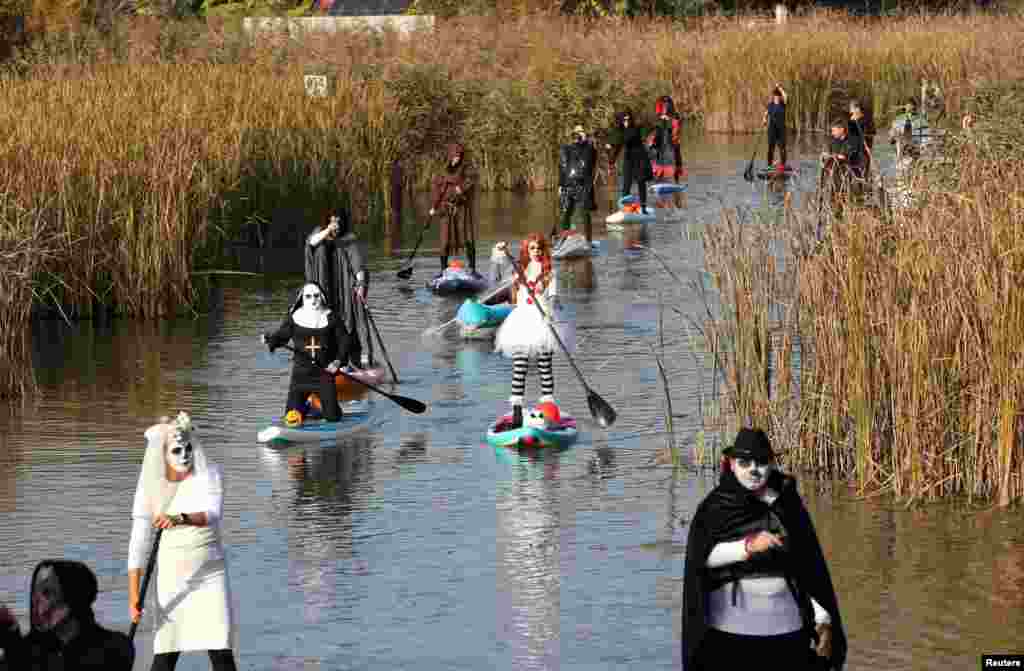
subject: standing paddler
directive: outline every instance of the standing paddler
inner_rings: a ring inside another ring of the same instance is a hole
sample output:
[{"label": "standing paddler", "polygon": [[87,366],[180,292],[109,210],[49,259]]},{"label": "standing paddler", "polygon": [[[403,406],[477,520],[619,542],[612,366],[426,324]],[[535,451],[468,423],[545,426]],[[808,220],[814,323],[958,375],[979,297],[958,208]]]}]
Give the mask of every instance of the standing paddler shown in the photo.
[{"label": "standing paddler", "polygon": [[847,648],[845,634],[831,578],[813,523],[797,491],[795,479],[778,470],[768,435],[758,429],[741,429],[733,445],[723,452],[720,482],[699,505],[690,523],[686,552],[682,612],[683,665],[684,671],[739,670],[768,666],[789,671],[843,670]]},{"label": "standing paddler", "polygon": [[441,230],[440,251],[441,275],[447,269],[449,256],[458,253],[460,247],[464,249],[471,272],[476,274],[476,235],[474,219],[475,175],[470,164],[466,159],[464,146],[460,143],[450,143],[447,149],[447,159],[443,170],[433,178],[432,182],[430,218],[438,215],[442,216]]},{"label": "standing paddler", "polygon": [[634,182],[638,185],[640,205],[646,210],[647,196],[647,183],[654,178],[649,154],[645,142],[646,134],[642,128],[638,126],[631,110],[628,109],[616,114],[614,127],[610,130],[606,147],[609,153],[608,160],[609,172],[613,169],[619,153],[623,153],[623,176],[621,192],[622,197],[629,196]]},{"label": "standing paddler", "polygon": [[675,109],[673,99],[669,96],[661,96],[656,102],[655,111],[657,120],[653,129],[648,135],[647,139],[650,149],[653,175],[656,180],[680,182],[683,176],[682,161],[682,155],[680,143],[681,123],[679,116]]},{"label": "standing paddler", "polygon": [[324,292],[325,305],[343,320],[346,329],[354,340],[354,347],[360,354],[353,362],[354,366],[361,367],[362,342],[366,344],[366,351],[369,367],[373,368],[373,340],[369,331],[367,314],[365,308],[370,277],[366,265],[366,247],[356,236],[347,213],[343,210],[331,214],[326,227],[316,227],[308,237],[305,249],[305,281],[321,286]]},{"label": "standing paddler", "polygon": [[581,223],[588,244],[592,242],[592,227],[591,212],[597,209],[594,193],[594,182],[596,162],[596,150],[582,125],[577,124],[573,129],[573,141],[561,146],[559,165],[559,198],[561,243],[572,227],[573,213]]},{"label": "standing paddler", "polygon": [[780,83],[776,83],[764,114],[764,123],[767,128],[768,141],[767,162],[770,167],[777,167],[774,159],[776,146],[778,148],[783,171],[787,162],[786,135],[786,112],[787,94]]}]

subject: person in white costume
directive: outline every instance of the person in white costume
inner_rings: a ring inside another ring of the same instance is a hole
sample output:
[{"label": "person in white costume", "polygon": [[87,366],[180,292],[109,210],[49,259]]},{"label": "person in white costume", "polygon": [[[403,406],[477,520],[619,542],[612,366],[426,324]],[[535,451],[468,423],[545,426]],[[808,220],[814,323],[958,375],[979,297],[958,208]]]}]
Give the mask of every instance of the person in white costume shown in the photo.
[{"label": "person in white costume", "polygon": [[[571,352],[574,345],[574,331],[571,324],[562,318],[562,309],[557,297],[557,280],[552,264],[551,253],[547,240],[541,234],[531,234],[520,246],[519,266],[526,278],[516,275],[512,288],[512,301],[516,306],[499,328],[495,337],[495,350],[513,359],[512,395],[510,399],[513,413],[512,429],[522,426],[522,407],[526,386],[526,377],[530,357],[536,357],[541,383],[540,402],[554,402],[554,381],[552,365],[553,352],[559,345],[546,320],[554,324],[563,343]],[[531,291],[538,301],[544,314],[538,309],[530,295]]]},{"label": "person in white costume", "polygon": [[213,671],[236,671],[233,649],[236,637],[227,569],[220,531],[223,506],[222,469],[209,461],[194,432],[191,420],[186,413],[180,413],[173,422],[166,418],[146,431],[147,446],[136,490],[132,513],[133,523],[129,549],[129,599],[131,620],[138,623],[143,613],[139,601],[140,578],[146,564],[154,529],[163,529],[156,563],[154,617],[155,626],[153,671],[172,671],[181,652],[208,651]]}]

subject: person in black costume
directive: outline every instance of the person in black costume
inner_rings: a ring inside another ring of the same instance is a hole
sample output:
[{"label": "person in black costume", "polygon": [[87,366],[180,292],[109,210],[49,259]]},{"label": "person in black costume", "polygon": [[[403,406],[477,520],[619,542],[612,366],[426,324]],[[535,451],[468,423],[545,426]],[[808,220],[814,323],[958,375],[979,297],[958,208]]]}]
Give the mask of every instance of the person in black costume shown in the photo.
[{"label": "person in black costume", "polygon": [[786,671],[843,670],[847,645],[833,584],[812,521],[796,489],[795,479],[776,470],[774,453],[765,432],[757,429],[741,429],[733,446],[724,451],[720,482],[699,505],[691,522],[686,549],[682,622],[684,671],[755,668],[766,663]]},{"label": "person in black costume", "polygon": [[779,148],[781,164],[784,167],[787,161],[786,136],[786,111],[787,95],[781,85],[777,83],[771,95],[771,99],[764,114],[764,122],[767,127],[768,143],[767,162],[769,166],[775,166],[774,157],[775,147]]},{"label": "person in black costume", "polygon": [[346,329],[352,336],[355,353],[353,360],[356,367],[361,366],[362,346],[365,342],[369,368],[373,366],[373,345],[365,310],[369,280],[369,274],[366,267],[366,251],[362,242],[357,239],[346,211],[339,211],[331,215],[326,226],[317,226],[308,237],[305,247],[305,281],[317,284],[324,289],[327,307],[335,311],[343,321]]},{"label": "person in black costume", "polygon": [[578,212],[578,218],[582,220],[585,237],[588,242],[592,242],[592,229],[591,212],[597,208],[594,196],[594,181],[596,162],[596,149],[588,139],[586,131],[582,125],[576,125],[573,130],[574,141],[560,147],[559,180],[560,228],[564,235],[570,230],[573,214]]},{"label": "person in black costume", "polygon": [[0,607],[0,648],[4,653],[0,668],[15,671],[131,671],[135,656],[134,647],[126,634],[104,628],[96,622],[92,606],[96,598],[98,587],[96,576],[88,566],[77,561],[48,560],[39,563],[33,572],[30,601],[30,628],[25,637],[21,636],[16,619],[7,608]]},{"label": "person in black costume", "polygon": [[299,352],[294,359],[285,413],[292,410],[303,412],[310,392],[319,395],[324,419],[337,422],[341,416],[334,375],[346,361],[350,366],[358,351],[342,319],[325,305],[323,288],[314,283],[308,283],[303,288],[290,314],[274,333],[261,335],[261,340],[272,351],[291,340]]},{"label": "person in black costume", "polygon": [[622,192],[623,197],[630,195],[633,183],[638,185],[641,206],[646,208],[647,183],[653,179],[653,171],[647,146],[645,144],[646,134],[642,128],[638,126],[631,110],[626,110],[616,115],[615,126],[609,134],[609,143],[605,146],[610,152],[608,160],[610,172],[613,168],[620,151],[624,154]]}]

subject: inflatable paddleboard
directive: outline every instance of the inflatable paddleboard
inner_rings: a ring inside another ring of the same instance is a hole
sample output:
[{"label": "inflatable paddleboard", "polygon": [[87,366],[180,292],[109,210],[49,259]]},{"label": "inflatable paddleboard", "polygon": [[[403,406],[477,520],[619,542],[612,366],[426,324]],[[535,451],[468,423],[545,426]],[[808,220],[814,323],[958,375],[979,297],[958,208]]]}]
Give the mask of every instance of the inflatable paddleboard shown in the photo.
[{"label": "inflatable paddleboard", "polygon": [[609,215],[606,219],[606,223],[614,224],[621,223],[633,223],[652,222],[656,220],[655,208],[648,206],[641,209],[639,197],[629,195],[619,200],[620,210]]},{"label": "inflatable paddleboard", "polygon": [[280,418],[273,421],[270,426],[258,432],[257,437],[258,442],[273,445],[281,445],[324,442],[335,439],[365,424],[369,418],[369,407],[367,401],[352,401],[339,404],[342,411],[342,419],[337,422],[328,422],[322,419],[308,419],[296,427],[290,427]]},{"label": "inflatable paddleboard", "polygon": [[786,166],[781,172],[777,168],[771,167],[763,168],[757,171],[756,175],[758,179],[764,180],[773,179],[786,179],[798,175],[798,170],[790,166]]},{"label": "inflatable paddleboard", "polygon": [[552,253],[552,259],[562,259],[583,257],[592,255],[599,247],[598,242],[588,243],[584,235],[574,233],[563,239],[557,245]]},{"label": "inflatable paddleboard", "polygon": [[[380,384],[384,379],[386,375],[385,367],[379,366],[371,368],[358,369],[348,373],[353,377],[363,382],[374,385]],[[366,387],[342,375],[336,375],[335,380],[338,391],[355,392],[362,390],[366,390]]]},{"label": "inflatable paddleboard", "polygon": [[465,301],[456,314],[456,319],[460,326],[460,333],[463,338],[472,339],[486,339],[494,336],[497,329],[514,308],[511,304],[505,303],[497,305],[486,305],[479,302],[474,298],[470,298]]},{"label": "inflatable paddleboard", "polygon": [[464,268],[450,267],[442,273],[427,282],[427,287],[438,294],[449,294],[465,292],[476,293],[486,289],[489,285],[489,280],[478,273]]},{"label": "inflatable paddleboard", "polygon": [[648,186],[648,191],[658,196],[670,195],[676,193],[686,192],[688,189],[688,183],[662,182],[656,182]]},{"label": "inflatable paddleboard", "polygon": [[563,447],[573,444],[578,436],[575,418],[563,414],[558,425],[545,428],[533,427],[525,425],[515,429],[510,429],[512,414],[506,414],[497,420],[487,432],[487,442],[494,447],[515,447],[538,448]]}]

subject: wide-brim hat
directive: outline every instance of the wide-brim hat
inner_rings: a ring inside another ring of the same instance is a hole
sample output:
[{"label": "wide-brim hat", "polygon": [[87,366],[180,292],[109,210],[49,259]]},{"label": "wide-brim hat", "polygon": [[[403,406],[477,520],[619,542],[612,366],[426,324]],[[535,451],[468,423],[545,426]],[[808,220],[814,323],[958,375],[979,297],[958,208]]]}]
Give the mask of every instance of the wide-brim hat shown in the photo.
[{"label": "wide-brim hat", "polygon": [[733,445],[723,450],[723,455],[732,458],[748,458],[760,462],[767,462],[775,459],[775,455],[768,437],[762,429],[756,429],[744,428],[739,431]]}]

